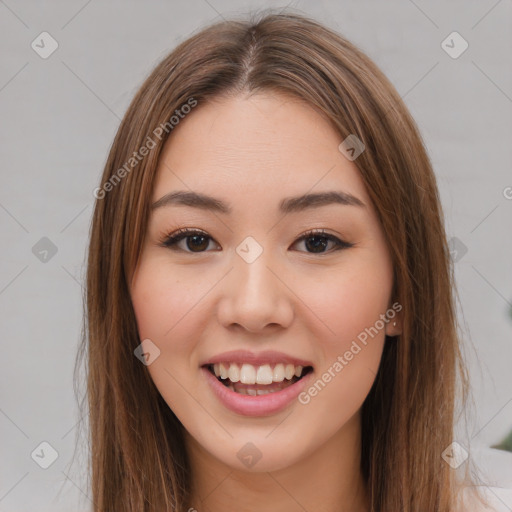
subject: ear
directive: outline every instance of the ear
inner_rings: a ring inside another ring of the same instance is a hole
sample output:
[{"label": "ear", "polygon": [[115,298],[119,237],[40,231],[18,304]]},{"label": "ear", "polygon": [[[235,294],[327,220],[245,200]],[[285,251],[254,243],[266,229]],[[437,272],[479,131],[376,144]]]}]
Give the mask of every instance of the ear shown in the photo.
[{"label": "ear", "polygon": [[388,320],[386,323],[385,332],[386,335],[392,337],[400,335],[402,333],[403,321],[403,313],[401,304],[397,300],[387,309],[386,316]]},{"label": "ear", "polygon": [[391,337],[400,335],[402,332],[402,325],[401,316],[399,315],[395,315],[394,319],[390,319],[386,325],[385,332],[386,335]]}]

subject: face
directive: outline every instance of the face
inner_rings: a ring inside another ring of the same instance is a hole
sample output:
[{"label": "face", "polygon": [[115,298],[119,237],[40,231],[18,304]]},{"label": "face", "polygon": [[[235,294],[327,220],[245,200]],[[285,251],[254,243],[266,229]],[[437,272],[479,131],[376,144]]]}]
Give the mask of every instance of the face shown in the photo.
[{"label": "face", "polygon": [[[377,372],[386,335],[399,332],[398,309],[392,307],[393,269],[387,243],[357,168],[337,148],[343,140],[314,109],[288,96],[261,93],[253,96],[223,99],[199,106],[174,129],[161,157],[152,198],[153,207],[142,254],[130,287],[140,338],[157,355],[147,367],[158,390],[186,430],[187,443],[225,465],[248,470],[271,471],[290,466],[351,432]],[[260,457],[256,465],[249,463],[250,455]],[[332,194],[298,199],[307,194]]]}]

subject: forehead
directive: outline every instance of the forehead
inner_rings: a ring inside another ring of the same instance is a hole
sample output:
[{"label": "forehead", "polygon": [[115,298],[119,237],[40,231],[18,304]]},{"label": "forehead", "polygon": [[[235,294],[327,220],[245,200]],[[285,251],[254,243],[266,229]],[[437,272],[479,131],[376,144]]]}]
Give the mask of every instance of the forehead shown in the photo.
[{"label": "forehead", "polygon": [[311,107],[298,99],[286,95],[270,93],[259,93],[254,95],[220,99],[199,105],[174,128],[160,157],[153,197],[154,202],[169,191],[187,189],[197,192],[216,192],[216,196],[223,197],[230,203],[236,203],[238,197],[251,197],[266,201],[278,202],[282,197],[331,190],[343,191],[356,196],[368,205],[369,199],[356,165],[344,157],[338,149],[342,139],[329,123]]}]

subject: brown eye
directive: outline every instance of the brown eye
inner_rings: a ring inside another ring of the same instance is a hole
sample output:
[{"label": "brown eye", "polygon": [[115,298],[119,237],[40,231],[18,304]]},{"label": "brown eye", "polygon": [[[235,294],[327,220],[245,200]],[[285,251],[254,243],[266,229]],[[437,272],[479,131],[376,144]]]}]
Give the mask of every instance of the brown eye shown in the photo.
[{"label": "brown eye", "polygon": [[208,237],[201,235],[192,235],[186,237],[186,244],[187,248],[194,252],[198,251],[200,252],[206,249],[209,244]]},{"label": "brown eye", "polygon": [[[321,230],[319,231],[312,231],[307,233],[299,238],[296,243],[304,241],[307,252],[314,254],[323,254],[346,248],[352,247],[353,245]],[[334,244],[332,251],[325,251],[330,242]]]},{"label": "brown eye", "polygon": [[[181,230],[176,233],[169,236],[162,242],[162,245],[173,250],[181,250],[187,252],[194,252],[196,253],[205,252],[209,245],[213,239],[205,233],[200,231],[184,229],[186,230]],[[184,240],[186,240],[185,247],[178,245]]]},{"label": "brown eye", "polygon": [[[166,237],[161,243],[162,246],[173,250],[194,253],[198,253],[207,252],[211,242],[215,242],[211,237],[204,232],[198,230],[182,229]],[[306,252],[313,254],[327,254],[338,250],[352,247],[354,244],[346,242],[329,233],[327,233],[322,230],[310,231],[299,238],[294,245],[303,242],[306,248]],[[326,250],[329,246],[331,243],[331,250]],[[181,243],[185,240],[185,244]]]}]

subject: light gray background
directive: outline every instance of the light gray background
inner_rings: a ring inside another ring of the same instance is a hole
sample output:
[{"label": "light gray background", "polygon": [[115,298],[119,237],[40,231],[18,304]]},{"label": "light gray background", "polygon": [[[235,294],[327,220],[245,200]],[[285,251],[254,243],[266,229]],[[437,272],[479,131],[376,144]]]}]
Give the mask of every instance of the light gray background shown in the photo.
[{"label": "light gray background", "polygon": [[[81,329],[84,261],[95,189],[121,117],[146,74],[177,44],[202,26],[233,14],[264,7],[284,7],[285,3],[228,0],[150,1],[28,1],[0,0],[0,117],[1,163],[0,222],[2,236],[0,296],[2,342],[0,416],[2,459],[0,482],[0,511],[87,510],[90,506],[83,464],[70,468],[78,414],[72,387],[72,372]],[[334,28],[364,50],[392,80],[420,127],[437,175],[449,237],[457,237],[469,250],[455,265],[461,303],[460,320],[466,323],[466,350],[473,382],[476,415],[470,431],[471,443],[488,446],[499,441],[512,426],[512,322],[507,313],[512,301],[512,199],[512,172],[512,68],[510,56],[512,48],[512,0],[450,1],[294,1],[291,6]],[[457,60],[450,57],[440,45],[453,30],[459,32],[470,46]],[[44,471],[30,456],[43,440],[51,444],[60,456]],[[60,44],[50,58],[42,59],[30,45],[45,30]],[[34,255],[31,248],[45,236],[59,249],[45,264]]]}]

